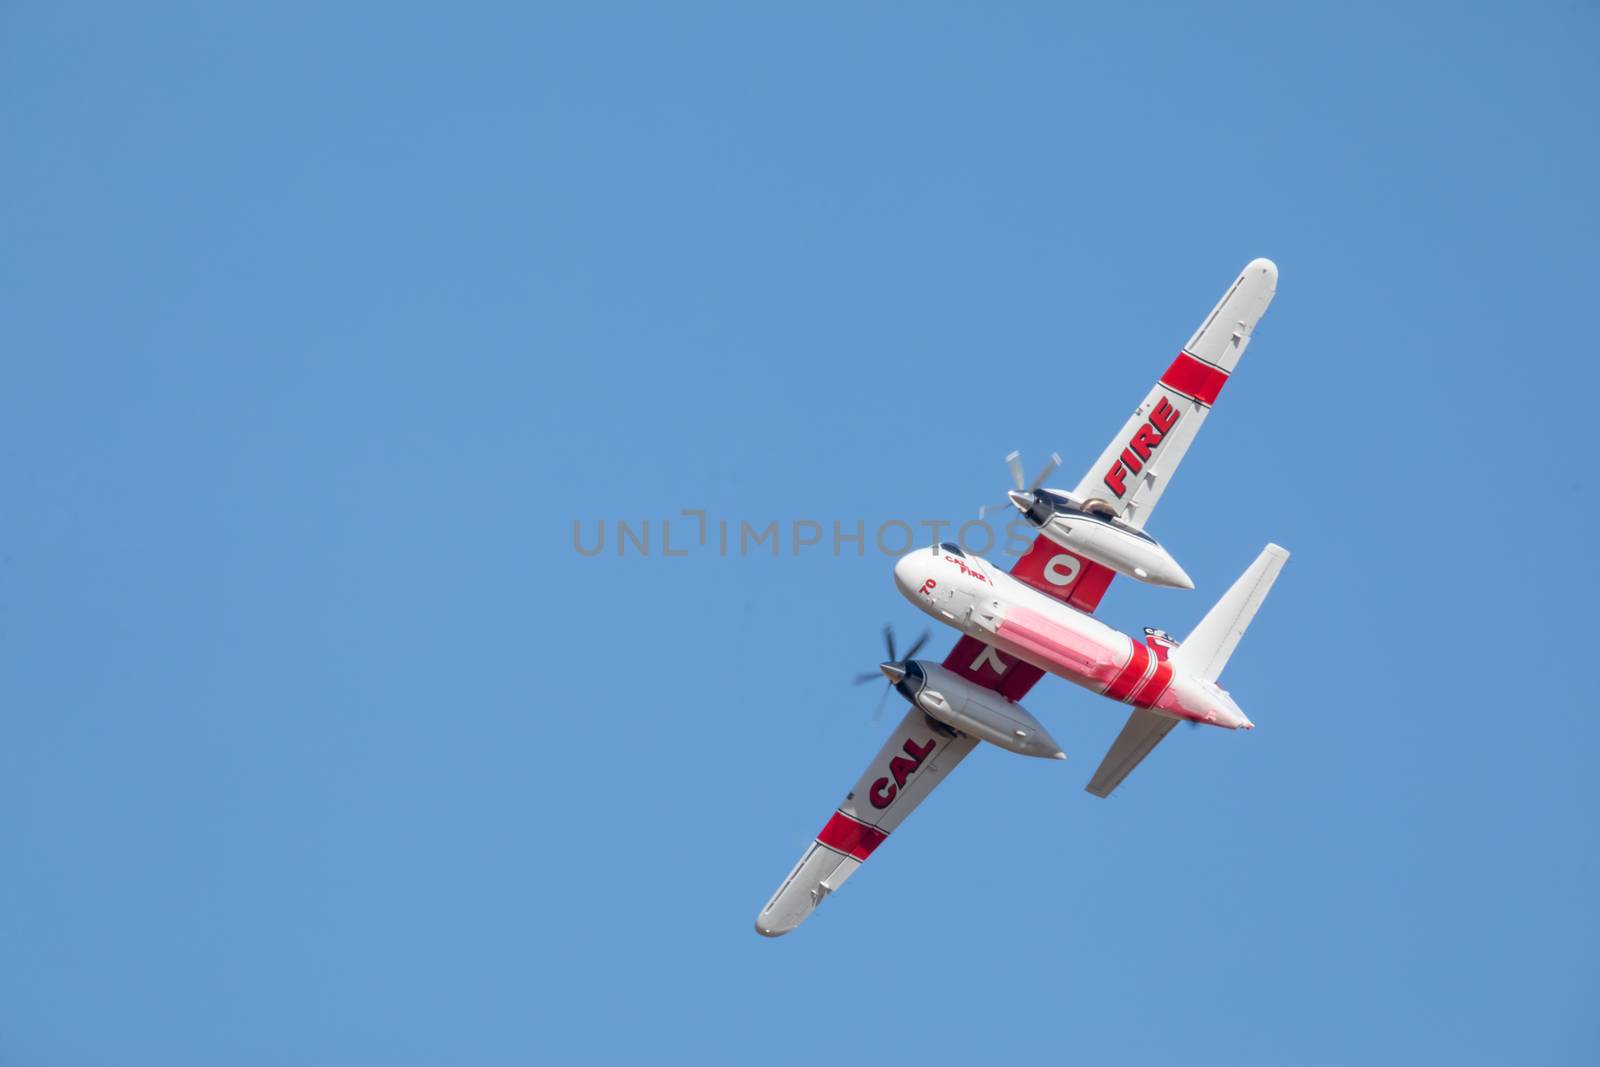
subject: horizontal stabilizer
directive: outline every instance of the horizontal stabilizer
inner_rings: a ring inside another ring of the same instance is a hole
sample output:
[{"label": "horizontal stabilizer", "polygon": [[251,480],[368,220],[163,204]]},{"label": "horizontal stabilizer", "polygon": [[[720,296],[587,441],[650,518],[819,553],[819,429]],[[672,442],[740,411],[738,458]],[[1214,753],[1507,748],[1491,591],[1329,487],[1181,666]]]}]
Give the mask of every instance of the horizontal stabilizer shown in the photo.
[{"label": "horizontal stabilizer", "polygon": [[1086,788],[1089,793],[1103,798],[1109,795],[1176,725],[1176,719],[1142,708],[1135,708]]},{"label": "horizontal stabilizer", "polygon": [[1187,672],[1207,681],[1216,681],[1289,556],[1288,551],[1275,544],[1269,544],[1246,571],[1208,613],[1195,629],[1169,657],[1176,669]]}]

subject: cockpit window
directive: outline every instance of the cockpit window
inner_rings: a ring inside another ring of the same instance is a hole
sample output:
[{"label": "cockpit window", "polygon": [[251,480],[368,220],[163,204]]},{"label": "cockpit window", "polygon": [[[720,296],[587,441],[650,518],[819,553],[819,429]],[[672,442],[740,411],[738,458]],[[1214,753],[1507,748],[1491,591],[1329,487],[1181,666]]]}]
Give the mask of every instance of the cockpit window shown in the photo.
[{"label": "cockpit window", "polygon": [[944,542],[939,545],[940,549],[955,556],[964,558],[965,554],[958,544],[950,542]]}]

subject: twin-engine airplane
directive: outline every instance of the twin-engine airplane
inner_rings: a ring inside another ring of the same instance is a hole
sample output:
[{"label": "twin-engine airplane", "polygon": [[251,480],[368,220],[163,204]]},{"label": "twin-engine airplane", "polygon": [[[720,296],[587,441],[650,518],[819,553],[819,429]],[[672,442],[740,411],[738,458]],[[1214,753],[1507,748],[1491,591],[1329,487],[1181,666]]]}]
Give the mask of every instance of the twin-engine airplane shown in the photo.
[{"label": "twin-engine airplane", "polygon": [[1041,487],[1060,460],[1056,456],[1027,488],[1017,453],[1007,457],[1016,487],[1008,499],[1040,533],[1009,573],[948,543],[914,551],[895,563],[894,579],[899,591],[921,610],[962,632],[943,664],[927,661],[896,657],[892,643],[880,671],[911,705],[904,719],[757,918],[757,932],[774,937],[791,931],[850,876],[953,768],[983,740],[1023,755],[1065,759],[1060,747],[1019,701],[1046,672],[1133,707],[1127,722],[1086,788],[1095,796],[1107,797],[1180,720],[1239,730],[1254,726],[1217,679],[1289,554],[1271,543],[1181,644],[1152,629],[1143,642],[1115,631],[1092,616],[1115,573],[1160,586],[1194,588],[1191,579],[1144,527],[1275,293],[1278,269],[1266,258],[1249,263],[1104,452],[1071,492]]}]

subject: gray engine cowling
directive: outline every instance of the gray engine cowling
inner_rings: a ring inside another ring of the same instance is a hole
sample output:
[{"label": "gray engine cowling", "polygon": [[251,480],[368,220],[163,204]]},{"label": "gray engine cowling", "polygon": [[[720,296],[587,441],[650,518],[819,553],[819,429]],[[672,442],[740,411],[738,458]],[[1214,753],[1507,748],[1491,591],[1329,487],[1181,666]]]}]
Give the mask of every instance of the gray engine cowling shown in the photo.
[{"label": "gray engine cowling", "polygon": [[1065,759],[1064,753],[1042,725],[1022,706],[937,664],[921,661],[906,663],[906,675],[895,687],[929,716],[955,729],[1019,754],[1043,758]]}]

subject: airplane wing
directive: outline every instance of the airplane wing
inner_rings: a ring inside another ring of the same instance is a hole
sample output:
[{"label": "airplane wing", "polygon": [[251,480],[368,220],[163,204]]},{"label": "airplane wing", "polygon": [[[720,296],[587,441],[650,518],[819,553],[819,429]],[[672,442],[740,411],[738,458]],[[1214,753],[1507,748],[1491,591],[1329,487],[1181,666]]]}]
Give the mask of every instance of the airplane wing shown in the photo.
[{"label": "airplane wing", "polygon": [[1109,502],[1125,521],[1143,527],[1250,340],[1252,331],[1274,297],[1278,273],[1271,260],[1257,259],[1248,264],[1103,453],[1073,490],[1079,498],[1098,498]]},{"label": "airplane wing", "polygon": [[912,706],[886,743],[757,918],[756,931],[774,938],[792,930],[851,875],[930,792],[979,742],[935,725],[920,709]]},{"label": "airplane wing", "polygon": [[1178,720],[1138,707],[1131,714],[1127,722],[1086,787],[1087,791],[1102,798],[1107,797],[1176,725]]},{"label": "airplane wing", "polygon": [[[796,928],[830,892],[836,890],[979,742],[968,736],[951,736],[946,728],[936,725],[919,709],[912,706],[857,783],[808,847],[756,920],[756,931],[768,937],[778,937]],[[1013,576],[1085,611],[1094,611],[1115,573],[1066,550],[1041,535],[1012,569]],[[948,668],[1016,702],[1032,688],[1045,672],[968,636],[962,636],[943,663]]]},{"label": "airplane wing", "polygon": [[[1080,498],[1097,497],[1111,501],[1124,519],[1143,526],[1275,293],[1277,270],[1270,260],[1258,259],[1248,265],[1075,491]],[[968,737],[950,737],[914,706],[757,918],[756,929],[765,936],[779,936],[797,927],[829,893],[838,888],[978,742]],[[1084,612],[1094,613],[1115,572],[1069,551],[1040,535],[1010,571],[1021,581]],[[960,637],[943,666],[1016,701],[1028,692],[1044,672],[970,637]],[[1165,736],[1173,720],[1137,709],[1088,787],[1103,797]],[[1164,726],[1140,718],[1160,719]]]}]

